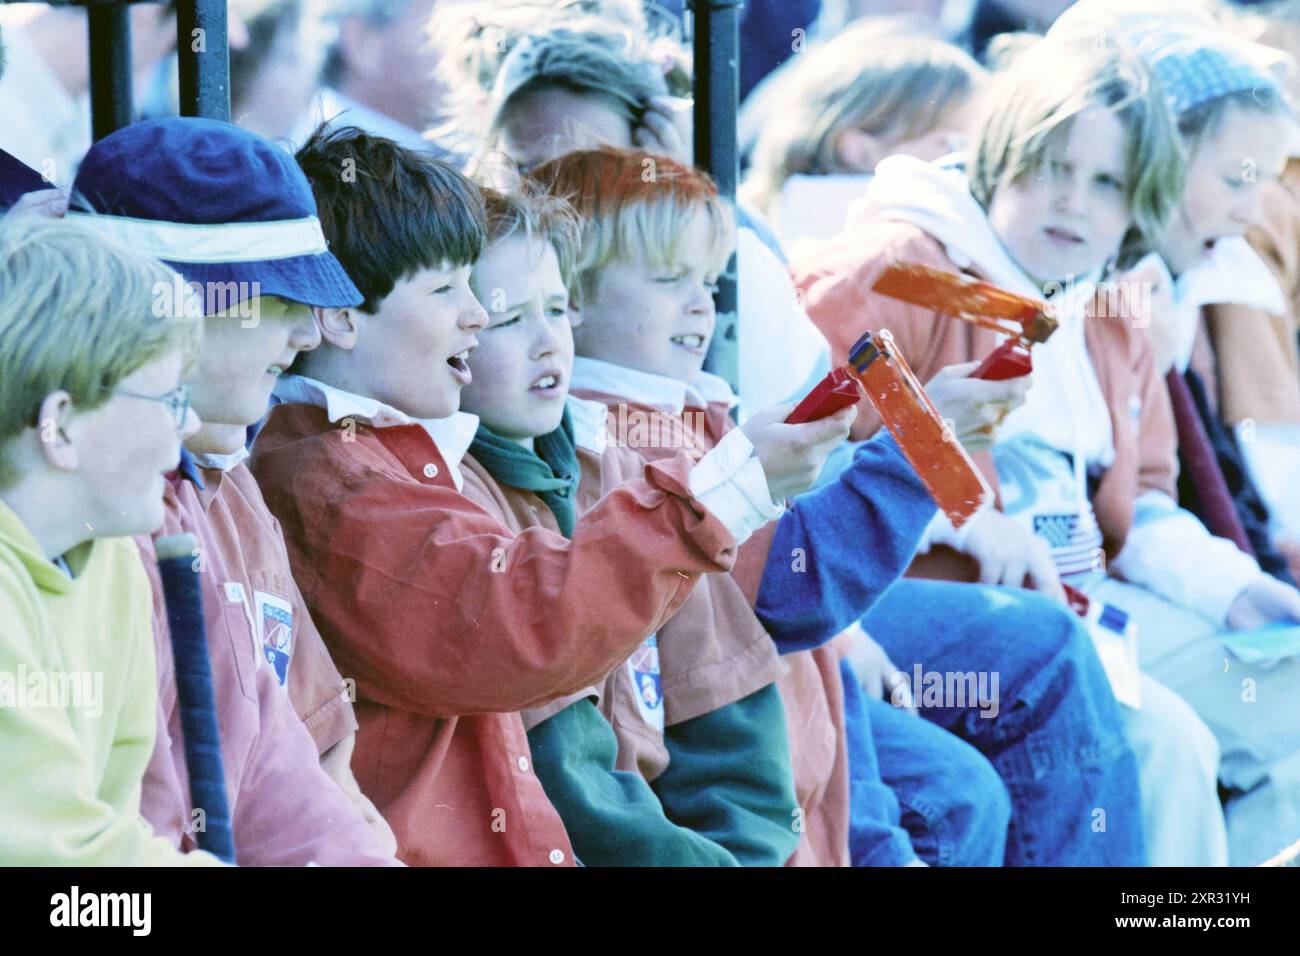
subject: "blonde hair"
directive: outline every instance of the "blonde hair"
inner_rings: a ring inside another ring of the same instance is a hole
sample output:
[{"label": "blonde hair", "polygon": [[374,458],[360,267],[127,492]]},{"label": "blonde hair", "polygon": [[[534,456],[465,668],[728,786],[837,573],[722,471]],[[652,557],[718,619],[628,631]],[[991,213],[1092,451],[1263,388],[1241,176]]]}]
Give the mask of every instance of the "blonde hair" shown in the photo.
[{"label": "blonde hair", "polygon": [[1108,110],[1122,122],[1127,135],[1124,176],[1125,198],[1133,222],[1121,245],[1120,264],[1129,264],[1153,248],[1180,199],[1186,172],[1186,159],[1179,134],[1161,87],[1140,56],[1104,36],[1073,36],[1044,40],[1020,53],[994,80],[984,103],[984,116],[970,169],[971,194],[987,209],[999,187],[1037,172],[1047,160],[1049,151],[1067,134],[1075,117],[1092,107]]},{"label": "blonde hair", "polygon": [[746,196],[767,210],[780,193],[785,181],[795,174],[826,175],[846,171],[837,154],[837,144],[844,131],[861,130],[891,143],[911,139],[935,129],[953,109],[969,97],[986,72],[963,50],[897,20],[880,18],[861,22],[832,39],[796,55],[785,74],[777,78],[765,122],[756,143]]},{"label": "blonde hair", "polygon": [[[36,427],[40,404],[54,391],[67,391],[78,410],[90,410],[105,403],[119,382],[144,365],[179,348],[188,364],[196,356],[201,336],[200,305],[187,296],[176,301],[177,274],[169,267],[108,240],[77,222],[22,214],[0,221],[0,395],[0,450],[25,429]],[[18,477],[0,454],[0,487],[10,486]]]},{"label": "blonde hair", "polygon": [[[580,226],[575,211],[563,198],[545,192],[530,180],[524,180],[508,191],[487,187],[482,190],[485,209],[486,229],[485,249],[516,235],[550,244],[555,251],[562,279],[566,287],[572,284],[580,240]],[[479,293],[476,267],[471,274],[471,287]]]},{"label": "blonde hair", "polygon": [[603,148],[571,152],[538,167],[531,175],[535,181],[572,204],[581,222],[581,237],[571,290],[579,300],[593,291],[604,269],[613,263],[643,261],[658,269],[681,264],[681,238],[693,216],[702,210],[708,218],[710,258],[720,274],[734,246],[735,226],[733,209],[723,201],[708,174],[667,157],[640,151]]}]

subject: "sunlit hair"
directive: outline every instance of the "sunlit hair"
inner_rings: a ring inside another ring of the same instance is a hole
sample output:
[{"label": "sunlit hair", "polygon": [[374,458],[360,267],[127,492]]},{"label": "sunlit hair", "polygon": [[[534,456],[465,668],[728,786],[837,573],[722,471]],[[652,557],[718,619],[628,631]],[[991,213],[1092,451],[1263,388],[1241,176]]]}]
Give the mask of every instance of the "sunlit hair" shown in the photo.
[{"label": "sunlit hair", "polygon": [[485,91],[491,87],[503,59],[521,36],[544,32],[549,27],[595,17],[620,25],[634,33],[647,34],[650,27],[646,9],[636,0],[440,0],[428,28],[429,39],[439,50],[438,76],[446,89],[459,90],[469,87]]},{"label": "sunlit hair", "polygon": [[[120,382],[141,367],[178,350],[187,366],[196,358],[201,336],[200,303],[175,290],[184,288],[175,272],[167,266],[105,238],[79,222],[30,215],[6,218],[0,225],[0,407],[0,449],[27,428],[38,427],[39,406],[53,391],[67,391],[76,411],[92,410],[106,402]],[[7,458],[0,454],[0,487],[10,486],[18,477]]]},{"label": "sunlit hair", "polygon": [[[529,93],[555,89],[604,99],[634,126],[649,98],[666,95],[689,96],[691,89],[690,57],[664,16],[647,17],[640,4],[626,0],[554,0],[547,2],[486,3],[481,0],[452,0],[445,15],[440,3],[432,32],[442,56],[438,70],[442,88],[448,92],[442,111],[450,118],[437,132],[440,138],[449,137],[467,154],[480,154],[494,148],[509,109]],[[503,70],[510,83],[506,96],[493,87],[501,82]]]},{"label": "sunlit hair", "polygon": [[795,174],[826,175],[847,171],[838,155],[837,144],[845,131],[862,130],[887,145],[923,136],[939,126],[968,99],[986,72],[961,49],[895,20],[882,18],[861,22],[828,41],[800,52],[777,82],[767,119],[756,143],[746,196],[767,209],[780,193],[785,181]]},{"label": "sunlit hair", "polygon": [[[486,232],[485,251],[503,240],[519,235],[531,241],[549,243],[556,253],[562,279],[567,287],[573,280],[580,238],[580,226],[576,213],[565,199],[545,192],[530,181],[525,181],[509,192],[484,187],[483,196],[486,213]],[[483,302],[482,290],[477,283],[478,273],[476,268],[471,274],[471,287]]]},{"label": "sunlit hair", "polygon": [[1068,138],[1072,121],[1090,108],[1106,109],[1119,119],[1125,131],[1124,193],[1132,224],[1121,245],[1120,264],[1129,264],[1153,248],[1180,199],[1186,172],[1186,161],[1179,134],[1165,101],[1164,92],[1138,55],[1100,36],[1073,36],[1044,40],[1020,53],[1005,70],[995,75],[983,103],[983,119],[970,168],[971,192],[986,210],[1000,187],[1039,172]]},{"label": "sunlit hair", "polygon": [[605,148],[572,152],[537,167],[530,178],[574,206],[581,223],[581,238],[571,290],[579,299],[590,294],[604,269],[612,263],[645,261],[655,268],[671,268],[680,264],[682,239],[693,216],[704,211],[709,225],[709,254],[714,271],[722,272],[735,243],[734,211],[720,198],[715,184],[707,174],[670,158],[646,152]]},{"label": "sunlit hair", "polygon": [[[1234,108],[1261,115],[1283,117],[1295,106],[1287,101],[1285,86],[1294,65],[1283,55],[1246,40],[1242,17],[1223,5],[1200,0],[1082,0],[1060,17],[1051,32],[1056,35],[1100,36],[1117,37],[1143,54],[1170,41],[1171,30],[1183,35],[1187,55],[1203,51],[1218,51],[1230,61],[1247,62],[1258,68],[1261,81],[1223,94],[1178,113],[1175,119],[1189,156],[1216,133],[1225,115]],[[1290,17],[1296,16],[1294,3],[1261,6],[1258,11],[1274,18],[1290,8]]]}]

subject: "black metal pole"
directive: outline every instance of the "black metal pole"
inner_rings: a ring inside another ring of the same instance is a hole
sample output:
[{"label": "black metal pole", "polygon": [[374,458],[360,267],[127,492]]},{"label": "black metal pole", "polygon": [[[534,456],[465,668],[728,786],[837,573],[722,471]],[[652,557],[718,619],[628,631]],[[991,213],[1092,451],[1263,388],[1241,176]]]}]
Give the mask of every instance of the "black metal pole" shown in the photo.
[{"label": "black metal pole", "polygon": [[225,0],[180,0],[177,6],[179,97],[181,115],[204,117],[229,121],[231,112],[228,38],[227,33],[227,6]]},{"label": "black metal pole", "polygon": [[[712,175],[724,200],[734,203],[739,172],[737,146],[739,14],[741,0],[690,0],[693,16],[694,85],[695,103],[694,126],[694,152],[696,165]],[[734,390],[739,391],[736,259],[733,253],[716,295],[717,325],[705,364],[707,369],[727,380]]]},{"label": "black metal pole", "polygon": [[88,7],[89,58],[92,137],[96,141],[129,124],[133,118],[133,96],[129,5],[94,4]]}]

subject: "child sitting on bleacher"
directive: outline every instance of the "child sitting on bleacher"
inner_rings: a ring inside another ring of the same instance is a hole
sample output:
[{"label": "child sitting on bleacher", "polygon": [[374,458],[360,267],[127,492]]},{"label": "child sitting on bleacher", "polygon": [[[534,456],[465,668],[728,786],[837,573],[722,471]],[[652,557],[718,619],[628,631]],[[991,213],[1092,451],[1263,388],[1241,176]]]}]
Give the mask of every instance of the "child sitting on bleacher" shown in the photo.
[{"label": "child sitting on bleacher", "polygon": [[[780,695],[773,683],[784,667],[730,575],[705,574],[680,609],[598,685],[522,714],[537,774],[561,817],[579,860],[589,865],[781,865],[801,839],[792,815],[796,805]],[[645,463],[635,450],[607,439],[605,406],[568,396],[574,355],[567,292],[576,250],[577,221],[567,203],[534,191],[507,194],[486,190],[487,244],[471,275],[471,285],[491,317],[469,362],[475,378],[462,394],[462,409],[479,417],[478,431],[462,464],[465,494],[516,532],[539,525],[569,537],[576,521],[625,480],[637,478]]]},{"label": "child sitting on bleacher", "polygon": [[[1084,637],[1065,613],[1042,600],[1025,601],[946,584],[916,592],[897,579],[908,563],[935,508],[891,436],[861,444],[849,469],[822,491],[795,500],[755,561],[743,553],[734,573],[791,666],[782,688],[807,839],[794,862],[831,864],[850,853],[854,863],[899,864],[914,862],[997,864],[1005,853],[1013,864],[1141,859],[1133,766],[1110,701],[1095,704],[1089,696],[1105,690],[1104,677]],[[613,439],[637,443],[636,433],[616,427],[630,415],[666,418],[701,449],[726,440],[734,397],[720,380],[701,371],[714,320],[710,286],[726,245],[718,196],[707,177],[666,157],[604,149],[572,152],[535,170],[535,178],[575,204],[583,218],[583,240],[573,291],[576,332],[575,390],[612,408]],[[880,627],[913,632],[916,643],[941,647],[950,632],[955,653],[989,655],[1018,703],[1015,717],[979,720],[975,701],[947,709],[953,730],[987,749],[994,764],[945,731],[875,700],[870,716],[854,708],[859,678],[841,663],[843,645],[866,639],[860,632],[826,643],[878,600],[894,607]],[[934,393],[958,440],[974,440],[987,420],[1017,403],[1023,384],[958,380]],[[999,771],[1019,784],[1019,748],[1061,752],[1057,780],[1015,786],[1011,810]],[[1099,805],[1125,807],[1104,840],[1078,839],[1066,815]],[[1000,648],[1018,645],[1051,649],[1052,663]],[[921,626],[896,626],[929,606],[935,617]],[[1072,747],[1082,746],[1106,762],[1084,765]],[[670,454],[673,447],[636,445],[648,457]],[[976,785],[952,788],[950,772]]]},{"label": "child sitting on bleacher", "polygon": [[738,547],[776,511],[775,500],[807,486],[844,429],[836,419],[795,429],[761,424],[695,463],[686,455],[645,467],[575,522],[571,538],[540,526],[516,533],[462,494],[461,462],[478,429],[475,417],[458,413],[461,389],[472,381],[468,358],[488,319],[468,284],[485,239],[482,199],[471,181],[436,159],[347,127],[317,135],[297,153],[316,193],[326,237],[365,297],[361,306],[325,309],[319,318],[323,343],[276,386],[279,398],[254,446],[253,466],[271,509],[279,519],[308,604],[341,667],[356,680],[360,729],[355,763],[358,780],[397,832],[400,857],[411,864],[573,865],[573,849],[535,773],[520,712],[582,690],[617,668],[685,599],[701,573],[730,569]]},{"label": "child sitting on bleacher", "polygon": [[[6,684],[0,709],[0,757],[9,783],[0,790],[0,862],[7,866],[218,865],[209,853],[182,854],[167,840],[154,834],[140,815],[141,781],[153,745],[157,704],[149,585],[130,535],[150,533],[161,524],[163,475],[177,465],[182,438],[198,428],[181,381],[201,339],[200,323],[183,308],[157,313],[154,286],[176,278],[170,269],[76,225],[27,217],[10,218],[0,228],[0,361],[0,543],[0,670]],[[40,686],[58,698],[29,697]]]},{"label": "child sitting on bleacher", "polygon": [[[1136,550],[1144,533],[1133,517],[1139,493],[1174,491],[1173,425],[1162,379],[1153,369],[1149,345],[1126,313],[1111,316],[1105,295],[1093,296],[1111,261],[1157,241],[1177,202],[1183,171],[1179,141],[1158,86],[1139,58],[1093,38],[1042,43],[1020,54],[996,80],[967,173],[901,155],[884,161],[844,233],[793,268],[812,314],[842,356],[865,322],[890,329],[920,377],[954,361],[982,359],[998,344],[998,333],[874,293],[872,285],[888,264],[908,260],[949,272],[965,271],[1036,299],[1051,293],[1061,328],[1036,349],[1029,400],[1004,421],[992,454],[976,460],[1001,498],[956,533],[937,524],[916,573],[1048,590],[1059,589],[1059,575],[1089,574],[1126,548]],[[1218,749],[1211,734],[1181,698],[1145,675],[1138,676],[1121,634],[1108,663],[1142,773],[1145,830],[1152,863],[1222,864],[1227,854],[1216,785]],[[877,422],[864,413],[854,430],[869,435]]]},{"label": "child sitting on bleacher", "polygon": [[[290,157],[271,142],[228,123],[196,118],[170,118],[132,124],[98,141],[79,166],[74,191],[94,212],[77,216],[84,224],[184,271],[174,283],[153,290],[159,305],[181,300],[180,291],[193,290],[203,315],[204,340],[188,379],[203,426],[186,441],[179,466],[160,490],[165,507],[162,533],[191,532],[198,538],[201,594],[236,855],[240,865],[392,865],[392,834],[354,781],[349,763],[357,725],[342,677],[330,659],[290,570],[282,536],[244,462],[246,429],[263,416],[274,382],[300,351],[314,349],[320,338],[310,307],[357,301],[358,293],[324,244],[309,185]],[[155,636],[159,678],[159,736],[144,782],[143,812],[157,832],[189,848],[206,813],[190,793],[167,614],[150,540],[140,542],[154,589]]]}]

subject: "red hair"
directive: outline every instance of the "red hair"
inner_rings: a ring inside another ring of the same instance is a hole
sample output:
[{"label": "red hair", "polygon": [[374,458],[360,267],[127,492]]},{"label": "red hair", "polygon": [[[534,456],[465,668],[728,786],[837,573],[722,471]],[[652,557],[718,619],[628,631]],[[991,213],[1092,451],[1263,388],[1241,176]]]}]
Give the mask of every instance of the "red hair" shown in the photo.
[{"label": "red hair", "polygon": [[674,264],[686,223],[699,211],[707,214],[710,226],[710,240],[719,272],[723,269],[734,245],[734,216],[707,173],[663,155],[606,147],[571,152],[535,168],[529,177],[553,194],[569,201],[583,222],[576,274],[579,289],[588,288],[609,262],[647,259],[658,265]]}]

